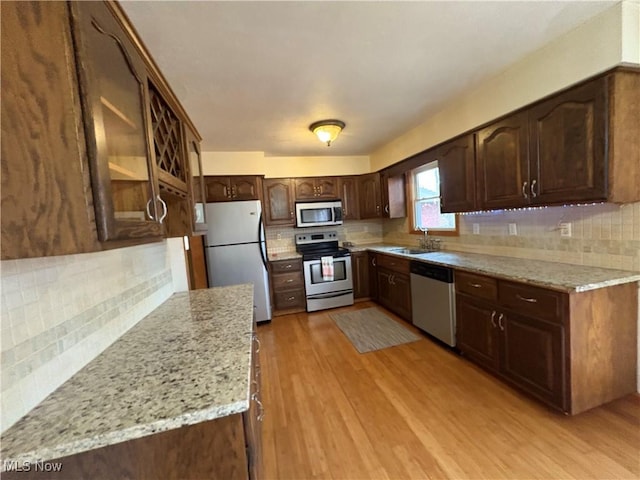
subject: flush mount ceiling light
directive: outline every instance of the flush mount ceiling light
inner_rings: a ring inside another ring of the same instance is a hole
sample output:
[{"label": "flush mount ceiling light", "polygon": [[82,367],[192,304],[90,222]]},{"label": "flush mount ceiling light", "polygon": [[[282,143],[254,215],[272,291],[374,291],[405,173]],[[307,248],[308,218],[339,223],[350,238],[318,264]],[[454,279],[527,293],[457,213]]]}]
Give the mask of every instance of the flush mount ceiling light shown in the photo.
[{"label": "flush mount ceiling light", "polygon": [[326,143],[328,147],[338,136],[345,126],[345,123],[339,120],[323,120],[314,123],[309,126],[309,128],[318,138],[321,142]]}]

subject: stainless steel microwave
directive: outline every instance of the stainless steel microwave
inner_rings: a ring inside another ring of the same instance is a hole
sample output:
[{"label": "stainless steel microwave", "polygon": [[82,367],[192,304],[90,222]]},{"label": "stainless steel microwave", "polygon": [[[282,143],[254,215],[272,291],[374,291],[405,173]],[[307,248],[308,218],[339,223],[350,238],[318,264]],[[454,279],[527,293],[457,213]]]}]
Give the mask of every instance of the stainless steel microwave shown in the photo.
[{"label": "stainless steel microwave", "polygon": [[341,200],[334,200],[330,201],[306,202],[296,202],[295,206],[296,216],[296,227],[316,227],[342,225],[342,204]]}]

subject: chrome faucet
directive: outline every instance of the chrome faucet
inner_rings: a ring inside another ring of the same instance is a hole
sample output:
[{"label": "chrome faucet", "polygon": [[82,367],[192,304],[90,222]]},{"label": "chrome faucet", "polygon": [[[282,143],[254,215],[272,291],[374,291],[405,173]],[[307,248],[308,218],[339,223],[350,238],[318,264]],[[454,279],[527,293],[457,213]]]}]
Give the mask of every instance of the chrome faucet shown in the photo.
[{"label": "chrome faucet", "polygon": [[436,238],[430,237],[428,236],[428,232],[427,228],[420,229],[424,232],[424,236],[420,238],[419,243],[420,248],[431,251],[436,251],[440,250],[441,246],[441,240]]}]

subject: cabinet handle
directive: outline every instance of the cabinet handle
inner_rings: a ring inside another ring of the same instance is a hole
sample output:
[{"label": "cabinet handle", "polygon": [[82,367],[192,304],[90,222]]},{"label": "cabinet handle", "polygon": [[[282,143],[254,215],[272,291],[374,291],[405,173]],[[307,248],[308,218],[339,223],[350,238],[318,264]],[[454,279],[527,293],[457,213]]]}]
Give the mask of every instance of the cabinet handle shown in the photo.
[{"label": "cabinet handle", "polygon": [[292,301],[295,300],[296,297],[294,296],[289,297],[287,299],[288,301]]},{"label": "cabinet handle", "polygon": [[231,187],[231,198],[235,198],[236,196],[236,189],[235,185]]},{"label": "cabinet handle", "polygon": [[530,303],[537,303],[538,300],[535,298],[530,298],[524,297],[519,294],[516,294],[516,298],[517,298],[520,300]]},{"label": "cabinet handle", "polygon": [[168,211],[167,205],[162,199],[158,193],[157,198],[159,200],[163,207],[163,213],[158,220],[160,224],[162,224],[164,219],[166,218]]},{"label": "cabinet handle", "polygon": [[499,316],[498,320],[498,324],[501,331],[504,331],[504,326],[502,322],[504,318],[504,314],[501,313]]},{"label": "cabinet handle", "polygon": [[155,219],[151,213],[150,211],[150,207],[152,200],[153,199],[149,199],[146,205],[146,211],[147,215],[151,220],[155,220]]},{"label": "cabinet handle", "polygon": [[495,320],[495,316],[497,312],[494,310],[493,312],[492,310],[491,318],[490,320],[493,328],[496,328],[497,326]]},{"label": "cabinet handle", "polygon": [[261,345],[259,340],[256,334],[254,332],[253,337],[253,341],[255,341],[257,345],[256,352],[257,353],[261,352],[260,351],[260,347]]},{"label": "cabinet handle", "polygon": [[289,269],[293,267],[293,265],[292,264],[288,264],[284,266],[285,269]]},{"label": "cabinet handle", "polygon": [[226,198],[231,198],[229,192],[229,190],[227,186],[223,186],[223,193]]},{"label": "cabinet handle", "polygon": [[439,199],[440,201],[441,208],[445,206],[445,204],[443,196],[441,195]]},{"label": "cabinet handle", "polygon": [[377,266],[375,257],[374,257],[371,259],[371,263],[373,267],[376,267]]},{"label": "cabinet handle", "polygon": [[391,279],[392,285],[396,285],[395,280],[395,274],[391,276]]},{"label": "cabinet handle", "polygon": [[528,198],[528,195],[526,190],[528,182],[526,181],[524,181],[522,187],[522,193],[524,198]]},{"label": "cabinet handle", "polygon": [[287,283],[291,283],[295,280],[291,279],[288,279],[284,282]]},{"label": "cabinet handle", "polygon": [[376,210],[379,214],[380,210],[380,205],[376,205]]},{"label": "cabinet handle", "polygon": [[468,282],[468,285],[474,288],[480,288],[483,286],[480,284]]},{"label": "cabinet handle", "polygon": [[385,213],[389,214],[389,205],[386,205],[384,209]]},{"label": "cabinet handle", "polygon": [[537,181],[537,180],[533,179],[530,188],[531,196],[534,198],[538,196],[535,190],[534,191]]}]

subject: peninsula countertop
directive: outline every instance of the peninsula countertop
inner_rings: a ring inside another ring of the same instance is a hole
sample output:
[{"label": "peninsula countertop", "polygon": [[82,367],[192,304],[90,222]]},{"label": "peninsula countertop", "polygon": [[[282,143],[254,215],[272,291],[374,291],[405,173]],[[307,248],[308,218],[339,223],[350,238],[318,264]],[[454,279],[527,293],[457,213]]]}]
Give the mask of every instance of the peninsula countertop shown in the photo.
[{"label": "peninsula countertop", "polygon": [[3,460],[49,460],[245,411],[249,409],[253,315],[253,286],[248,284],[207,289],[175,294],[131,329],[4,433],[1,437]]},{"label": "peninsula countertop", "polygon": [[439,251],[417,254],[407,254],[395,251],[393,249],[412,248],[396,245],[375,244],[358,246],[350,250],[359,251],[367,250],[449,267],[462,271],[487,275],[569,293],[577,293],[622,284],[640,281],[640,272],[629,271],[527,259],[481,254],[450,251]]}]

